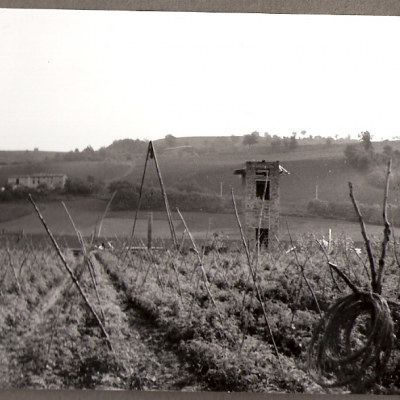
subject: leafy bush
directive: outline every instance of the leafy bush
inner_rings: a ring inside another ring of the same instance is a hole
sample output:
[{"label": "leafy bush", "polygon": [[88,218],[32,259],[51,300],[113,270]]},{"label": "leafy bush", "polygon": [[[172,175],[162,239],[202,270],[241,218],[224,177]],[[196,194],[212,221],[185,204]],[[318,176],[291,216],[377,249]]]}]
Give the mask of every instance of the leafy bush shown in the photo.
[{"label": "leafy bush", "polygon": [[359,146],[355,144],[350,144],[345,147],[344,154],[349,164],[355,168],[365,172],[375,164],[374,152],[370,151],[366,151],[365,148]]},{"label": "leafy bush", "polygon": [[85,181],[79,178],[71,179],[67,179],[64,189],[64,193],[73,195],[78,196],[90,196],[99,193],[102,188],[102,182],[96,182],[93,176],[89,175]]}]

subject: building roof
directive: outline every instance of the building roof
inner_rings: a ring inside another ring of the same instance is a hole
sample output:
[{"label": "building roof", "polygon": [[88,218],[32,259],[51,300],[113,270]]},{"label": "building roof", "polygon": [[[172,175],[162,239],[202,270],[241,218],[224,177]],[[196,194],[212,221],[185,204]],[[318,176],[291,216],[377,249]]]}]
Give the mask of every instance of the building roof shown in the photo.
[{"label": "building roof", "polygon": [[61,174],[43,173],[34,173],[32,174],[18,174],[10,175],[9,178],[20,178],[37,177],[62,177],[66,176],[65,174]]},{"label": "building roof", "polygon": [[[241,169],[236,169],[234,172],[235,175],[244,175],[246,171],[246,169],[244,168],[239,168]],[[280,165],[279,166],[279,171],[280,175],[289,175],[290,173],[284,168]]]}]

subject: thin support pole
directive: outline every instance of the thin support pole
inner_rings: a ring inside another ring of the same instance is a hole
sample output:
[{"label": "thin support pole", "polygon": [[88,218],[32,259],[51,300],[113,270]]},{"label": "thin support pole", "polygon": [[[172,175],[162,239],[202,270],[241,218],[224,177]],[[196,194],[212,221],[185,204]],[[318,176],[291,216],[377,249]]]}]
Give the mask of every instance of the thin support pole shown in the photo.
[{"label": "thin support pole", "polygon": [[85,242],[80,232],[77,228],[64,202],[61,202],[68,216],[77,236],[83,254],[84,260],[88,268],[92,281],[95,290],[96,296],[98,301],[103,322],[105,322],[105,317],[101,303],[100,297],[97,286],[97,281],[96,279],[94,266],[86,247]]},{"label": "thin support pole", "polygon": [[101,220],[100,223],[98,230],[97,236],[99,237],[101,236],[101,232],[104,220],[108,212],[112,202],[117,192],[117,189],[112,195],[107,205]]},{"label": "thin support pole", "polygon": [[133,226],[130,239],[129,246],[130,246],[133,239],[137,220],[141,202],[142,193],[147,165],[148,160],[150,153],[150,147],[151,143],[150,141],[146,157],[144,168],[142,176],[141,184],[139,192],[138,202],[135,214]]},{"label": "thin support pole", "polygon": [[296,247],[293,242],[289,228],[288,223],[286,223],[288,233],[290,242],[293,249],[297,265],[300,269],[301,274],[307,285],[310,291],[317,308],[319,314],[322,319],[322,314],[318,301],[310,283],[305,274],[304,267],[305,266],[300,263],[297,252]]},{"label": "thin support pole", "polygon": [[8,246],[7,245],[6,249],[9,260],[10,266],[13,271],[13,272],[17,287],[17,292],[19,293],[21,292],[21,288],[20,283],[18,279],[16,271]]},{"label": "thin support pole", "polygon": [[147,246],[148,250],[151,250],[152,248],[152,232],[153,218],[153,214],[152,212],[148,212],[148,229]]},{"label": "thin support pole", "polygon": [[239,229],[241,237],[245,250],[246,254],[251,275],[253,279],[253,283],[256,291],[257,297],[261,307],[268,332],[270,337],[278,360],[281,368],[283,371],[283,367],[282,365],[277,347],[274,338],[272,331],[266,312],[261,295],[259,288],[257,284],[256,277],[251,261],[250,253],[244,235],[241,223],[239,217],[236,203],[234,195],[233,188],[231,188],[231,192],[232,200],[235,212],[235,214]]},{"label": "thin support pole", "polygon": [[178,208],[177,211],[182,221],[187,232],[191,242],[194,250],[197,256],[199,265],[202,273],[202,275],[204,282],[205,287],[209,297],[215,308],[218,316],[221,322],[223,324],[223,320],[218,308],[218,307],[212,295],[210,290],[209,283],[206,273],[204,269],[203,260],[198,249],[196,245],[193,237],[187,226],[185,221],[182,215],[179,210]]},{"label": "thin support pole", "polygon": [[149,145],[148,155],[149,153],[151,158],[154,158],[155,165],[161,188],[165,206],[167,214],[168,222],[171,233],[171,236],[175,249],[178,249],[178,247],[175,230],[174,227],[172,220],[171,212],[166,193],[164,184],[162,178],[161,173],[157,159],[157,157],[152,143],[150,140]]},{"label": "thin support pole", "polygon": [[33,205],[36,212],[43,225],[55,248],[60,258],[72,280],[76,286],[78,290],[85,302],[90,311],[95,318],[96,321],[99,326],[104,337],[110,350],[114,353],[112,345],[106,330],[104,326],[96,312],[89,301],[84,291],[72,270],[70,268],[57,242],[52,234],[39,210],[34,201],[31,195],[29,193],[29,200]]},{"label": "thin support pole", "polygon": [[[257,236],[257,250],[256,267],[255,269],[257,273],[261,244],[261,227],[264,213],[265,201],[266,196],[267,192],[269,179],[269,174],[267,169],[266,173],[264,190],[263,191],[261,207],[260,211],[258,227]],[[268,246],[268,242],[269,238],[268,237],[270,233],[270,206],[269,204],[268,211],[268,223],[267,244]]]}]

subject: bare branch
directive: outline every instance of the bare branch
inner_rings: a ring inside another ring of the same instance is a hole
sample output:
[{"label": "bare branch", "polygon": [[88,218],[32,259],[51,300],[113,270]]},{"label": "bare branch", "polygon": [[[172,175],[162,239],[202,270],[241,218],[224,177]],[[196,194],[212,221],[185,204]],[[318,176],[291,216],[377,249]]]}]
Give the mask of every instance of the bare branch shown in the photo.
[{"label": "bare branch", "polygon": [[382,243],[381,255],[379,260],[379,264],[377,280],[377,289],[376,293],[381,294],[382,288],[382,278],[383,272],[385,265],[385,259],[386,255],[387,245],[390,239],[391,230],[387,215],[388,189],[389,191],[389,181],[391,170],[391,164],[392,160],[390,159],[388,163],[388,168],[386,178],[386,182],[384,195],[383,208],[384,234],[384,237]]},{"label": "bare branch", "polygon": [[362,235],[364,239],[366,245],[367,253],[370,265],[371,275],[371,282],[372,290],[377,294],[377,276],[375,267],[375,263],[372,252],[371,244],[367,234],[365,224],[359,208],[355,199],[353,191],[353,186],[351,182],[349,182],[350,196],[351,199],[359,220],[361,228]]},{"label": "bare branch", "polygon": [[330,262],[328,262],[328,265],[336,271],[336,272],[345,282],[355,294],[359,294],[359,290],[358,289],[343,272],[334,264]]},{"label": "bare branch", "polygon": [[324,247],[320,241],[316,239],[317,242],[321,248],[327,260],[328,265],[330,268],[330,273],[333,281],[335,285],[337,290],[340,292],[342,292],[342,291],[339,286],[332,272],[332,268],[330,264],[329,257]]}]

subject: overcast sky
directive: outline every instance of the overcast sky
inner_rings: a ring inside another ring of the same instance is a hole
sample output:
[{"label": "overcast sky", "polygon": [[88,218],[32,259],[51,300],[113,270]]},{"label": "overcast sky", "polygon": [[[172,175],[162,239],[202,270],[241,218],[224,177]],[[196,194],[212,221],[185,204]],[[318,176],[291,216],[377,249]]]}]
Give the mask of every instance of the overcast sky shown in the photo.
[{"label": "overcast sky", "polygon": [[177,137],[198,136],[244,135],[256,131],[285,136],[304,130],[311,135],[356,137],[361,131],[368,130],[377,139],[400,136],[400,25],[398,17],[337,16],[192,13],[0,9],[0,150],[20,150],[31,149],[68,151],[77,148],[81,150],[90,144],[96,150],[118,139],[156,139],[171,134]]}]

